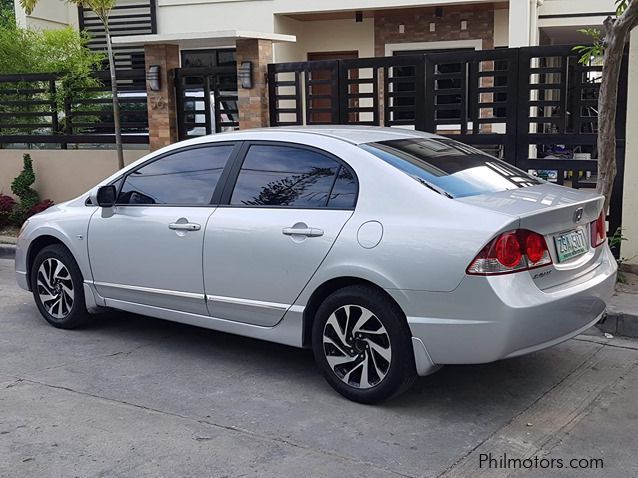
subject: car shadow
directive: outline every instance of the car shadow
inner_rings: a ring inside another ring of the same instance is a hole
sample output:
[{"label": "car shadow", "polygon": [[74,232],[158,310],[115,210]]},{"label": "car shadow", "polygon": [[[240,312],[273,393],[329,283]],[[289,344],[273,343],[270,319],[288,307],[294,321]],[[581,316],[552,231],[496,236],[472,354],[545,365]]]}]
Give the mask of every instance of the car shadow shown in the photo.
[{"label": "car shadow", "polygon": [[[534,401],[576,368],[597,345],[581,342],[523,356],[487,364],[471,365],[448,365],[433,375],[418,378],[412,388],[402,395],[378,406],[420,416],[424,410],[445,415],[455,414],[457,419],[466,415],[480,421],[482,415],[488,421]],[[242,368],[244,372],[253,374],[266,380],[284,377],[321,396],[321,400],[343,406],[349,402],[338,395],[324,381],[314,363],[312,351],[201,328],[128,313],[109,312],[98,316],[97,320],[83,330],[125,340],[133,337],[138,341],[153,343],[168,353],[178,353],[186,359],[210,361],[230,367]]]}]

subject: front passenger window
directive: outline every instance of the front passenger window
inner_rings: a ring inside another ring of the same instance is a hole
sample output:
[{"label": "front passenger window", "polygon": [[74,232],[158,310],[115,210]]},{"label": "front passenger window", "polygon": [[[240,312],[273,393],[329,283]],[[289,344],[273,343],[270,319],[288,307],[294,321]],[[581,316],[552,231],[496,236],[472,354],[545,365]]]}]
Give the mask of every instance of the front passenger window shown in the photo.
[{"label": "front passenger window", "polygon": [[218,146],[209,146],[178,151],[148,164],[130,173],[126,178],[119,194],[117,203],[121,205],[161,204],[166,205],[205,205],[210,204],[214,190],[233,149],[234,145],[222,145]]}]

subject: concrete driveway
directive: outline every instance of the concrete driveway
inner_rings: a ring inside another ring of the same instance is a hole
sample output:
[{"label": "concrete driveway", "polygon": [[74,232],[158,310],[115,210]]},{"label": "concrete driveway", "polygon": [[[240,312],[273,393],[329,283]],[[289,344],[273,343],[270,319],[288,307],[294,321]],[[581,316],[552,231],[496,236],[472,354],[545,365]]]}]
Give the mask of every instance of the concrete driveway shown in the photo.
[{"label": "concrete driveway", "polygon": [[[38,313],[30,295],[15,287],[11,260],[0,260],[0,477],[97,476],[228,477],[251,476],[529,476],[638,476],[638,460],[635,455],[638,424],[638,342],[585,335],[549,350],[501,362],[477,366],[447,366],[431,377],[420,379],[410,392],[382,406],[366,406],[348,402],[332,391],[315,369],[311,352],[127,314],[108,314],[84,330],[64,331],[49,327]],[[537,459],[536,470],[488,467],[487,457],[497,458]],[[599,469],[571,469],[569,460],[585,458],[580,464]],[[554,469],[541,466],[552,458]]]}]

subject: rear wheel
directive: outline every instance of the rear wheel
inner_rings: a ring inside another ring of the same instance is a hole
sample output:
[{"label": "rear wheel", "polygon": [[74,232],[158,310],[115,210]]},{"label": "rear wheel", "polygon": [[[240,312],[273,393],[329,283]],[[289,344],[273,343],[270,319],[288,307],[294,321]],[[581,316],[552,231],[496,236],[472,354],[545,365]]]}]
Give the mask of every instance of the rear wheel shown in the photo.
[{"label": "rear wheel", "polygon": [[370,286],[358,285],[338,290],[329,296],[318,309],[313,325],[312,339],[315,359],[325,378],[334,389],[347,398],[361,403],[375,403],[399,394],[408,388],[416,377],[411,335],[404,316],[398,307],[382,292]]},{"label": "rear wheel", "polygon": [[37,255],[33,263],[30,276],[33,294],[37,307],[44,318],[52,325],[58,328],[71,329],[83,325],[89,321],[91,317],[86,309],[84,295],[82,274],[75,260],[66,247],[60,244],[44,247]]}]

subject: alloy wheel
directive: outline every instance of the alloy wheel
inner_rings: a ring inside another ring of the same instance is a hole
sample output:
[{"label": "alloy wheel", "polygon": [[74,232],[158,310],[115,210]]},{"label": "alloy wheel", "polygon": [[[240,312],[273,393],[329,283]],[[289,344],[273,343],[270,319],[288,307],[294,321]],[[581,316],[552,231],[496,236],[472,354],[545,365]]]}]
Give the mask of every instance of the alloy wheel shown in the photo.
[{"label": "alloy wheel", "polygon": [[344,305],[333,312],[328,319],[323,329],[323,348],[325,357],[330,367],[337,377],[350,386],[360,389],[367,389],[378,385],[384,378],[388,372],[392,356],[391,346],[389,336],[384,326],[374,313],[364,307],[357,305]]},{"label": "alloy wheel", "polygon": [[74,291],[73,282],[69,271],[65,265],[59,260],[54,258],[48,258],[43,261],[38,270],[37,275],[37,293],[44,309],[53,317],[57,319],[62,319],[69,315],[73,306],[74,298]]}]

